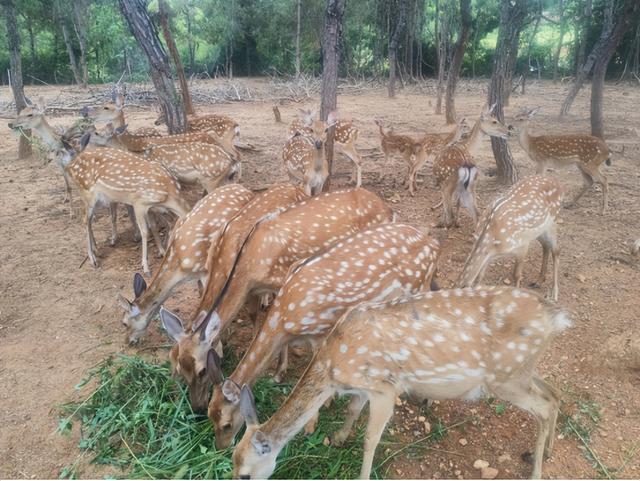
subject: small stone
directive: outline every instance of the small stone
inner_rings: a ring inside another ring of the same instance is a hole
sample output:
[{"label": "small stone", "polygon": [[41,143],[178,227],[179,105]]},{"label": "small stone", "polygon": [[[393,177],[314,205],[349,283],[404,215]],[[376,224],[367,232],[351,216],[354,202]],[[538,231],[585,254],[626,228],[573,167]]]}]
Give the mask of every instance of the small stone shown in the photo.
[{"label": "small stone", "polygon": [[460,438],[458,442],[459,442],[460,445],[465,446],[469,443],[468,442],[465,438]]},{"label": "small stone", "polygon": [[395,430],[394,429],[390,429],[388,430],[389,434],[393,436],[395,434]]},{"label": "small stone", "polygon": [[581,283],[585,283],[586,281],[586,279],[584,275],[580,274],[579,275],[578,273],[577,278]]},{"label": "small stone", "polygon": [[429,422],[425,421],[424,423],[425,433],[429,434],[431,430],[431,426]]},{"label": "small stone", "polygon": [[505,278],[503,282],[504,282],[505,285],[509,285],[511,284],[511,280],[509,278]]},{"label": "small stone", "polygon": [[331,442],[329,438],[330,437],[325,437],[323,441],[323,445],[326,446],[330,446]]},{"label": "small stone", "polygon": [[497,477],[498,473],[498,469],[491,467],[486,467],[481,469],[481,478],[484,479],[494,479]]},{"label": "small stone", "polygon": [[487,461],[479,459],[478,459],[474,462],[473,467],[476,469],[481,469],[485,468],[489,466],[489,464]]},{"label": "small stone", "polygon": [[461,470],[456,470],[455,469],[454,474],[457,476],[461,475]]},{"label": "small stone", "polygon": [[510,461],[511,459],[510,455],[505,453],[505,454],[500,455],[498,458],[498,463],[503,463],[507,461]]},{"label": "small stone", "polygon": [[419,416],[418,419],[419,422],[425,422],[426,420],[427,419],[423,416]]}]

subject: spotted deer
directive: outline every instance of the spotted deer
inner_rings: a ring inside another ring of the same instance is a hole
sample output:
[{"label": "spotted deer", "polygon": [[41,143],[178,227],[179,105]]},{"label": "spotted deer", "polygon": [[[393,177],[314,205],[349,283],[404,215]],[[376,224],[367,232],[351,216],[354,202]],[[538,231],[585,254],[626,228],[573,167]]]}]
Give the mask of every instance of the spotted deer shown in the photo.
[{"label": "spotted deer", "polygon": [[54,130],[47,121],[45,114],[45,104],[41,97],[36,103],[21,110],[15,119],[8,123],[8,127],[13,130],[20,129],[31,130],[33,134],[38,136],[49,151],[48,158],[50,160],[55,159],[62,171],[66,190],[64,202],[71,202],[72,198],[71,186],[71,182],[66,171],[61,163],[62,157],[57,154],[63,147],[61,135]]},{"label": "spotted deer", "polygon": [[145,151],[145,158],[151,161],[159,162],[168,170],[182,183],[188,184],[199,183],[207,192],[211,192],[216,188],[226,183],[239,181],[242,172],[242,168],[239,155],[236,150],[233,155],[223,148],[215,144],[196,142],[152,146]]},{"label": "spotted deer", "polygon": [[[206,408],[212,380],[210,374],[214,371],[213,358],[207,357],[213,343],[219,339],[245,302],[259,296],[275,294],[283,284],[289,267],[296,262],[313,255],[332,244],[371,226],[392,221],[392,210],[376,195],[361,188],[328,193],[300,202],[279,214],[267,216],[255,225],[238,251],[227,257],[220,257],[219,262],[223,267],[220,271],[229,275],[211,277],[207,284],[193,323],[197,327],[190,335],[186,333],[179,318],[163,309],[160,313],[165,329],[178,345],[180,355],[197,351],[198,358],[195,365],[201,375],[195,376],[193,391],[199,394],[190,400],[194,406]],[[178,360],[182,369],[185,363],[193,364],[193,356]]]},{"label": "spotted deer", "polygon": [[315,120],[311,126],[302,131],[297,131],[285,142],[282,155],[286,171],[292,184],[303,188],[307,195],[316,195],[320,193],[329,174],[327,161],[325,157],[325,143],[327,130],[323,121]]},{"label": "spotted deer", "polygon": [[597,137],[585,134],[563,135],[544,135],[534,136],[529,133],[529,120],[538,112],[539,108],[524,109],[514,117],[515,125],[509,127],[517,131],[519,142],[528,155],[537,165],[537,174],[543,174],[548,166],[562,167],[571,164],[575,164],[581,172],[584,182],[582,187],[567,206],[575,205],[588,189],[596,182],[602,186],[603,196],[601,214],[606,212],[608,205],[608,181],[606,175],[602,171],[602,164],[611,165],[609,148],[603,140]]},{"label": "spotted deer", "polygon": [[[207,370],[207,358],[214,355],[210,345],[199,328],[203,318],[199,313],[206,312],[215,301],[230,272],[233,263],[228,261],[235,259],[244,241],[256,223],[263,217],[285,209],[307,198],[304,192],[289,184],[273,186],[267,190],[256,195],[226,224],[216,241],[212,242],[207,254],[205,266],[207,277],[198,308],[189,328],[171,350],[170,357],[173,374],[183,377],[189,387],[189,397],[195,410],[206,411],[209,385],[199,378],[210,375]],[[260,303],[267,304],[257,296],[248,304],[254,317]],[[195,257],[185,256],[190,264],[198,261]]]},{"label": "spotted deer", "polygon": [[[274,357],[289,343],[307,342],[316,347],[329,332],[346,309],[365,301],[382,301],[418,292],[424,287],[428,289],[436,267],[439,245],[436,240],[407,225],[397,224],[384,224],[358,233],[292,266],[268,313],[267,318],[233,373],[215,388],[208,412],[215,429],[215,443],[219,450],[228,447],[244,422],[239,407],[241,385],[252,385],[268,367]],[[278,367],[276,379],[280,383],[286,369],[286,356]],[[221,372],[215,377],[222,378]]]},{"label": "spotted deer", "polygon": [[[124,111],[125,97],[121,94],[113,95],[113,101],[104,103],[98,106],[92,107],[84,107],[81,111],[81,115],[86,118],[90,118],[98,122],[111,123],[114,129],[120,128],[126,126]],[[146,127],[141,127],[130,133],[132,135],[138,137],[160,137],[163,135],[154,128]]]},{"label": "spotted deer", "polygon": [[[187,115],[187,131],[191,133],[204,132],[213,132],[219,137],[221,144],[228,150],[232,150],[236,139],[240,134],[240,129],[238,123],[230,117],[219,114],[208,114],[200,116],[192,115]],[[156,125],[160,125],[166,123],[165,113],[161,113],[154,123]]]},{"label": "spotted deer", "polygon": [[433,175],[437,186],[441,189],[443,210],[443,219],[439,225],[446,227],[457,226],[458,210],[460,202],[469,211],[475,224],[478,218],[478,213],[476,203],[475,187],[478,170],[473,160],[473,156],[484,139],[489,137],[508,138],[508,130],[492,113],[493,107],[489,110],[486,106],[475,124],[468,138],[445,147],[435,158],[433,162]]},{"label": "spotted deer", "polygon": [[96,268],[98,264],[95,253],[95,240],[92,229],[92,219],[96,206],[102,202],[127,204],[133,206],[142,241],[142,263],[144,272],[149,276],[150,272],[148,262],[148,228],[150,227],[160,253],[165,254],[156,227],[149,217],[150,209],[162,211],[169,210],[183,219],[190,209],[186,201],[181,197],[179,184],[175,178],[159,164],[147,161],[135,155],[116,149],[86,149],[91,133],[86,133],[78,150],[68,144],[59,154],[66,171],[78,188],[86,207],[85,220],[89,260]]},{"label": "spotted deer", "polygon": [[[355,146],[359,132],[353,121],[339,119],[336,112],[330,112],[327,119],[327,122],[322,124],[327,128],[333,126],[335,127],[334,140],[334,148],[336,153],[340,153],[345,156],[355,165],[350,180],[356,187],[360,187],[362,182],[362,159]],[[303,115],[302,119],[297,119],[293,121],[289,129],[290,138],[297,133],[295,132],[313,134],[315,122],[319,122],[316,118],[317,114],[314,111],[299,109]]]},{"label": "spotted deer", "polygon": [[509,255],[517,257],[513,275],[515,286],[520,287],[525,256],[532,241],[537,239],[543,247],[542,266],[537,284],[541,286],[545,279],[549,257],[553,258],[553,285],[550,297],[556,302],[558,298],[559,251],[556,228],[556,221],[562,205],[563,191],[558,182],[552,178],[540,176],[532,176],[518,182],[502,195],[488,208],[479,224],[477,236],[457,283],[458,287],[471,287],[482,282],[484,274],[492,259]]},{"label": "spotted deer", "polygon": [[204,284],[207,275],[206,258],[211,245],[217,241],[227,223],[252,199],[253,193],[244,187],[237,184],[230,184],[214,190],[198,202],[184,219],[178,220],[172,232],[166,252],[147,288],[147,283],[139,273],[135,274],[133,283],[135,299],[131,302],[120,293],[117,301],[126,312],[122,321],[127,330],[128,343],[135,344],[144,335],[149,324],[159,311],[161,304],[165,302],[175,288],[185,282],[195,279]]},{"label": "spotted deer", "polygon": [[395,399],[404,392],[412,397],[439,400],[458,399],[475,400],[488,395],[508,401],[534,415],[538,423],[538,431],[534,449],[532,478],[541,478],[543,456],[551,456],[561,393],[536,374],[536,365],[553,338],[571,324],[568,317],[533,294],[516,288],[491,288],[478,290],[462,289],[425,292],[383,303],[363,303],[344,314],[322,345],[289,396],[271,418],[260,425],[249,386],[242,386],[239,405],[248,427],[233,454],[233,474],[236,479],[266,479],[273,473],[279,453],[303,426],[313,418],[325,401],[335,394],[349,393],[351,398],[345,423],[332,439],[339,443],[347,438],[364,405],[368,402],[369,408],[360,478],[369,479],[376,447],[394,410]]}]

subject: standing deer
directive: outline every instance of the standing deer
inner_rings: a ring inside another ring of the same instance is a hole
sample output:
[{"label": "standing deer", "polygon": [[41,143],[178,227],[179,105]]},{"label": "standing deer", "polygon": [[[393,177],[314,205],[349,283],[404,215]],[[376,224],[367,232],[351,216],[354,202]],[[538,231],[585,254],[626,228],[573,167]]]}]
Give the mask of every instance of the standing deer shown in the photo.
[{"label": "standing deer", "polygon": [[229,184],[211,192],[197,203],[184,219],[178,220],[174,228],[165,254],[148,287],[144,279],[139,273],[135,274],[133,283],[135,299],[131,302],[119,293],[118,302],[126,310],[122,321],[128,331],[127,336],[129,344],[135,344],[144,334],[151,320],[158,312],[162,304],[176,287],[185,282],[194,279],[204,283],[207,274],[206,259],[210,246],[217,241],[226,225],[253,197],[252,192],[237,184]]},{"label": "standing deer", "polygon": [[320,193],[329,174],[328,169],[328,164],[325,157],[324,142],[325,144],[326,133],[322,125],[322,130],[316,131],[312,134],[308,133],[297,133],[286,141],[283,150],[283,161],[291,182],[294,185],[302,187],[307,195],[312,196]]},{"label": "standing deer", "polygon": [[447,146],[437,155],[433,163],[433,173],[436,183],[442,192],[443,220],[439,225],[445,227],[458,226],[457,221],[459,204],[462,203],[469,211],[475,224],[478,218],[475,189],[477,173],[477,168],[473,160],[473,156],[484,139],[491,136],[506,139],[508,135],[508,130],[492,113],[493,107],[489,109],[485,107],[467,139]]},{"label": "standing deer", "polygon": [[554,336],[571,324],[565,313],[550,306],[534,294],[514,288],[477,289],[462,289],[425,292],[384,303],[364,303],[350,310],[339,320],[286,400],[270,419],[260,425],[250,388],[246,385],[241,388],[239,405],[247,425],[245,433],[233,452],[234,479],[266,479],[273,473],[278,455],[284,447],[316,414],[325,401],[336,393],[348,393],[352,396],[344,426],[333,437],[338,443],[347,438],[364,405],[369,401],[369,413],[360,478],[369,479],[375,451],[386,425],[393,414],[396,397],[404,393],[419,398],[444,400],[451,399],[476,400],[487,394],[508,401],[533,414],[539,424],[533,459],[532,478],[541,478],[543,455],[551,456],[555,435],[555,426],[560,400],[559,392],[535,373],[538,361]]},{"label": "standing deer", "polygon": [[[233,150],[235,140],[240,134],[240,129],[238,123],[228,116],[217,114],[202,115],[204,116],[187,115],[187,131],[191,133],[204,132],[212,132],[216,134],[220,140],[221,145],[228,150]],[[165,113],[161,113],[154,123],[156,125],[160,125],[166,123]]]},{"label": "standing deer", "polygon": [[[178,345],[178,355],[177,364],[172,352],[172,360],[177,371],[181,373],[196,368],[190,387],[191,403],[195,409],[206,408],[212,380],[210,374],[213,369],[208,353],[247,300],[255,299],[259,296],[275,294],[282,285],[291,265],[318,252],[336,242],[374,225],[392,221],[392,210],[376,195],[361,188],[327,193],[301,202],[278,214],[268,216],[256,224],[237,252],[229,256],[219,257],[220,272],[228,273],[226,277],[209,275],[212,282],[208,281],[194,320],[191,333],[187,333],[178,317],[163,309],[160,313],[164,327]],[[215,273],[217,269],[209,269],[209,273]]]},{"label": "standing deer", "polygon": [[[283,210],[307,198],[304,192],[288,184],[274,186],[254,197],[227,223],[215,242],[211,243],[206,261],[207,278],[196,314],[192,320],[189,331],[171,348],[170,357],[174,375],[179,375],[184,378],[189,388],[189,396],[195,409],[205,411],[208,399],[208,384],[203,384],[206,380],[199,381],[198,377],[209,376],[207,369],[207,358],[214,355],[210,345],[203,336],[203,332],[200,328],[204,316],[198,314],[204,310],[204,314],[213,305],[226,281],[239,250],[256,223],[262,218]],[[250,309],[254,317],[260,302],[257,296],[250,301]]]},{"label": "standing deer", "polygon": [[538,112],[539,108],[524,109],[514,117],[520,145],[537,165],[537,174],[543,174],[548,165],[562,167],[574,163],[579,169],[583,177],[583,185],[574,198],[569,202],[568,206],[574,205],[595,182],[602,185],[603,197],[601,215],[606,212],[608,205],[608,181],[606,176],[602,171],[602,164],[611,165],[609,148],[604,141],[597,137],[585,134],[565,135],[546,135],[534,136],[529,133],[529,120]]},{"label": "standing deer", "polygon": [[[232,374],[215,388],[208,412],[215,429],[215,443],[218,450],[228,447],[244,422],[239,409],[240,392],[242,384],[253,385],[255,381],[267,368],[276,354],[290,343],[308,342],[315,348],[330,331],[347,308],[365,301],[382,301],[418,292],[424,287],[428,289],[435,270],[439,247],[438,242],[410,226],[399,224],[384,224],[356,234],[292,266],[260,330]],[[278,365],[276,380],[280,383],[286,369],[286,356]],[[222,378],[221,372],[214,377]]]},{"label": "standing deer", "polygon": [[355,146],[359,132],[353,121],[338,119],[336,112],[330,112],[326,123],[316,120],[316,112],[300,109],[304,118],[294,120],[291,125],[289,131],[290,137],[293,137],[297,132],[302,133],[312,134],[316,128],[316,123],[320,122],[325,129],[335,126],[334,143],[334,148],[336,152],[344,155],[355,165],[350,180],[356,187],[360,187],[362,182],[362,159]]},{"label": "standing deer", "polygon": [[[145,274],[150,275],[147,250],[150,209],[169,210],[183,218],[190,210],[188,204],[180,195],[180,186],[176,179],[159,164],[147,161],[137,156],[124,151],[113,149],[93,149],[83,152],[87,145],[91,134],[87,133],[81,140],[80,150],[75,150],[71,145],[66,145],[64,150],[59,152],[67,173],[77,186],[86,206],[85,220],[87,235],[88,257],[94,266],[98,265],[95,253],[95,240],[91,225],[95,207],[102,202],[112,203],[117,202],[133,206],[137,223],[142,239],[142,263]],[[152,222],[151,229],[159,252],[164,255],[164,250],[155,226]]]},{"label": "standing deer", "polygon": [[533,176],[518,182],[503,195],[496,199],[481,220],[473,247],[457,283],[458,287],[471,287],[481,282],[487,267],[493,258],[509,255],[517,257],[513,276],[515,285],[520,288],[524,261],[530,242],[537,239],[543,247],[543,258],[538,284],[542,285],[545,279],[550,253],[553,259],[553,286],[550,297],[557,302],[559,290],[558,286],[559,254],[556,229],[556,220],[562,205],[563,192],[558,182],[548,177]]},{"label": "standing deer", "polygon": [[[125,120],[124,109],[125,97],[121,94],[113,95],[113,102],[107,102],[95,107],[85,107],[80,111],[83,117],[92,119],[99,122],[111,123],[114,129],[120,128],[127,125]],[[163,135],[154,128],[146,127],[140,127],[130,134],[139,137],[159,137]]]}]

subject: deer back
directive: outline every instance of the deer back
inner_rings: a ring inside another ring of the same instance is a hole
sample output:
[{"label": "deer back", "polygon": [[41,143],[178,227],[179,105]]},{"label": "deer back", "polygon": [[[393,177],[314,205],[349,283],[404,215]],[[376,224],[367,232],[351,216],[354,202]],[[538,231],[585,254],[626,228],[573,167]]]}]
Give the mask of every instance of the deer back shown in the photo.
[{"label": "deer back", "polygon": [[462,167],[472,167],[475,165],[472,157],[468,151],[464,146],[454,145],[449,145],[442,150],[436,157],[433,164],[433,175],[438,186],[452,178],[458,179],[458,170]]},{"label": "deer back", "polygon": [[579,135],[553,135],[529,136],[528,141],[528,148],[536,159],[547,161],[557,164],[563,164],[575,161],[587,164],[601,165],[609,156],[609,148],[603,140],[591,135]]}]

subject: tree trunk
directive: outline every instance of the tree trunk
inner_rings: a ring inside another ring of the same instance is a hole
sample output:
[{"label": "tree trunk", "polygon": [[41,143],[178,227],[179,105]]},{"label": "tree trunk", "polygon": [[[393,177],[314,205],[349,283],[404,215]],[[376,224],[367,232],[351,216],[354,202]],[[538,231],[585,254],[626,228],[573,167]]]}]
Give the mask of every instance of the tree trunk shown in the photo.
[{"label": "tree trunk", "polygon": [[576,34],[577,32],[576,38],[579,42],[578,47],[576,50],[576,60],[574,68],[575,77],[577,78],[580,72],[580,70],[585,60],[587,39],[592,13],[592,0],[586,0],[584,7],[584,12],[581,17],[580,22],[576,22]]},{"label": "tree trunk", "polygon": [[[508,69],[513,68],[511,60],[517,53],[519,38],[527,13],[527,0],[501,0],[501,10],[499,30],[496,50],[494,55],[493,70],[489,88],[488,104],[495,105],[493,112],[500,121],[504,121],[504,107],[506,87],[511,85],[510,81],[511,75]],[[498,179],[502,183],[511,184],[517,181],[518,174],[506,140],[491,138],[492,148],[496,162]]]},{"label": "tree trunk", "polygon": [[390,37],[388,49],[389,63],[389,75],[388,94],[389,98],[393,98],[395,95],[395,86],[397,74],[398,61],[397,56],[397,51],[401,35],[405,29],[407,13],[407,4],[406,0],[395,0],[394,5],[397,9],[397,19]]},{"label": "tree trunk", "polygon": [[[342,35],[345,6],[346,0],[327,0],[326,5],[324,26],[322,40],[322,47],[323,65],[321,89],[321,104],[320,113],[321,119],[326,121],[329,113],[337,108],[337,86],[340,57],[340,44]],[[328,134],[325,148],[329,169],[329,177],[324,185],[327,191],[330,187],[330,180],[332,171],[334,130],[332,127]]]},{"label": "tree trunk", "polygon": [[89,14],[90,6],[88,0],[74,0],[73,5],[74,12],[73,21],[74,29],[77,37],[80,50],[80,61],[81,81],[80,86],[83,88],[87,88],[88,80],[88,71],[86,50],[87,36],[87,27],[89,20]]},{"label": "tree trunk", "polygon": [[565,8],[564,0],[559,0],[559,23],[560,27],[558,44],[557,44],[553,59],[553,81],[555,84],[558,80],[558,71],[559,59],[561,51],[566,28],[566,17],[564,13],[564,6]]},{"label": "tree trunk", "polygon": [[145,54],[149,64],[151,76],[162,108],[166,118],[166,124],[170,134],[185,132],[186,128],[186,117],[184,107],[176,91],[173,81],[167,55],[161,44],[155,27],[148,16],[145,0],[118,0],[121,11],[126,20],[130,30]]},{"label": "tree trunk", "polygon": [[58,19],[66,48],[69,59],[69,65],[73,75],[75,83],[80,86],[82,85],[82,79],[78,68],[74,50],[65,20],[61,15],[58,15]]},{"label": "tree trunk", "polygon": [[193,106],[187,81],[181,60],[169,26],[169,11],[166,0],[159,0],[159,16],[164,38],[175,66],[178,75],[185,112],[188,115],[193,115],[195,112]]},{"label": "tree trunk", "polygon": [[595,60],[593,71],[591,95],[591,130],[593,135],[603,139],[604,135],[603,110],[603,96],[604,84],[607,67],[620,42],[627,30],[631,27],[633,20],[640,9],[640,4],[635,0],[627,0],[618,14],[615,24],[611,33],[607,38],[607,42],[603,49]]},{"label": "tree trunk", "polygon": [[[522,70],[522,86],[521,93],[523,96],[526,92],[526,88],[525,88],[527,76],[531,69],[531,53],[532,49],[538,30],[542,16],[542,7],[541,3],[538,3],[539,9],[534,26],[534,28],[528,43],[526,57],[527,61]],[[517,62],[517,55],[516,60]]]},{"label": "tree trunk", "polygon": [[188,5],[185,5],[184,9],[186,25],[187,26],[188,46],[189,60],[190,72],[191,74],[195,73],[195,44],[193,36],[192,28],[192,24],[191,13]]},{"label": "tree trunk", "polygon": [[446,95],[445,99],[446,119],[447,124],[452,124],[456,123],[455,101],[455,92],[465,51],[469,37],[471,24],[471,7],[470,0],[460,0],[460,8],[461,22],[459,35],[454,48],[454,53],[447,78]]},{"label": "tree trunk", "polygon": [[[18,113],[27,106],[23,85],[20,45],[20,35],[13,0],[0,0],[3,9],[6,25],[7,43],[10,56],[10,70],[11,76],[10,81],[17,112]],[[18,158],[21,159],[31,156],[30,131],[26,131],[20,135],[18,149]]]},{"label": "tree trunk", "polygon": [[295,57],[294,62],[296,79],[300,77],[301,69],[301,57],[300,46],[301,24],[301,0],[297,0],[297,16],[296,25],[295,48]]}]

